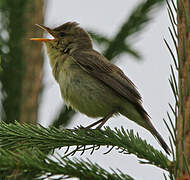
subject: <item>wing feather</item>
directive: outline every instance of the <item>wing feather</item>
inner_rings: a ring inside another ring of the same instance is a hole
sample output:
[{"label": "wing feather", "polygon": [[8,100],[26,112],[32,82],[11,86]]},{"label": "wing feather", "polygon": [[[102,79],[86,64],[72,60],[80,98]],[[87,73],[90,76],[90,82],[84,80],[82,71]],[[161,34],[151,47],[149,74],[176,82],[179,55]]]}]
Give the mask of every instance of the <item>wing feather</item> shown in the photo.
[{"label": "wing feather", "polygon": [[139,93],[136,89],[134,84],[129,79],[122,71],[122,70],[113,64],[110,63],[104,56],[93,50],[89,50],[91,51],[74,51],[71,55],[76,62],[78,64],[82,67],[81,68],[88,72],[89,74],[98,79],[104,83],[118,93],[129,101],[135,104],[141,105],[141,97]]}]

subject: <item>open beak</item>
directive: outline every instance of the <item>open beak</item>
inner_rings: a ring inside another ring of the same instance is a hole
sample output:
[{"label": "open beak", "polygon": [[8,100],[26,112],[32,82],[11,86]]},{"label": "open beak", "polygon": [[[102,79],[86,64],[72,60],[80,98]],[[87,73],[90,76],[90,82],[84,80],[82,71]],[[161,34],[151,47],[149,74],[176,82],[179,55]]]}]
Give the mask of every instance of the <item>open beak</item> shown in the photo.
[{"label": "open beak", "polygon": [[49,28],[39,24],[34,24],[37,26],[49,33],[49,34],[53,36],[53,39],[45,38],[30,38],[30,40],[37,41],[45,42],[49,41],[53,41],[57,39],[56,38],[53,31]]}]

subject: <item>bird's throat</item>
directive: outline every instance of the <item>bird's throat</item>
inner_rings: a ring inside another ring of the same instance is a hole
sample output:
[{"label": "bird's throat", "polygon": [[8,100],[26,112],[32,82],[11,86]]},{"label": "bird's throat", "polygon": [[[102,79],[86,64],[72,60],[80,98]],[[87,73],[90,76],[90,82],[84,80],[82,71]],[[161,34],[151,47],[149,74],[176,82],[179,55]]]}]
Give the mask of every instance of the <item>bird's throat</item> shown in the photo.
[{"label": "bird's throat", "polygon": [[46,49],[50,62],[51,67],[54,68],[55,64],[60,60],[63,58],[64,54],[64,53],[53,45],[51,44],[53,43],[47,42],[45,44]]}]

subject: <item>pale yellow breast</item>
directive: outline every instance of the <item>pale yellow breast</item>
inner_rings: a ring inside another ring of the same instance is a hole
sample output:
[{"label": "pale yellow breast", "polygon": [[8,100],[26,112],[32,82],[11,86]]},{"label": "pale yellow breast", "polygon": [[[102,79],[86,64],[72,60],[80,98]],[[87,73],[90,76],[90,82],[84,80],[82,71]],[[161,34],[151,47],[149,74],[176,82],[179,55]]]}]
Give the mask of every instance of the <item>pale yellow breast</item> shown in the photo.
[{"label": "pale yellow breast", "polygon": [[[90,75],[86,72],[85,72],[71,57],[66,60],[65,60],[61,69],[59,73],[58,80],[63,98],[65,103],[70,106],[74,109],[91,117],[102,117],[108,114],[119,106],[121,102],[120,98],[119,98],[113,90],[108,87],[103,83]],[[112,102],[111,104],[109,103]]]}]

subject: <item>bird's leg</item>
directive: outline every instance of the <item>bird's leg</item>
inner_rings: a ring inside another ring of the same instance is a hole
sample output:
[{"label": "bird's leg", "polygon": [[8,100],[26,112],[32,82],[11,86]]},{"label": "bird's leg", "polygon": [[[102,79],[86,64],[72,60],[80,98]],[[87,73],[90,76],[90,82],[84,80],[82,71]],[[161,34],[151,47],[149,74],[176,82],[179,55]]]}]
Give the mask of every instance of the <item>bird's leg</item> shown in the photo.
[{"label": "bird's leg", "polygon": [[[100,129],[112,115],[114,114],[113,112],[109,114],[107,116],[88,126],[87,127],[85,127],[85,129],[90,129],[92,127],[96,125],[99,124],[96,129]],[[100,124],[99,123],[100,123]]]},{"label": "bird's leg", "polygon": [[89,126],[85,127],[85,129],[89,129],[94,126],[100,123],[105,119],[103,118],[99,120],[94,123],[90,124]]},{"label": "bird's leg", "polygon": [[96,129],[101,129],[101,128],[113,114],[114,113],[111,113],[109,114],[105,117],[103,118],[101,122],[97,127]]}]

